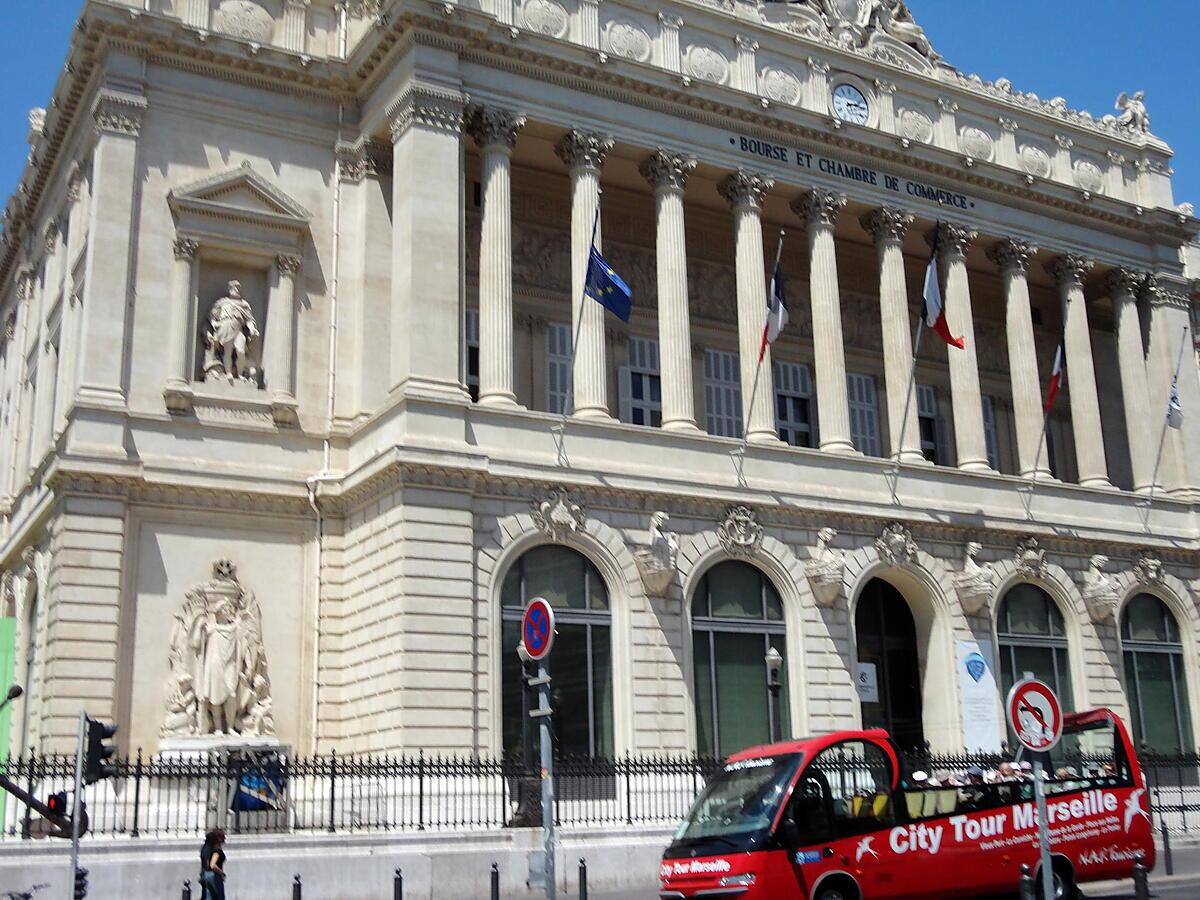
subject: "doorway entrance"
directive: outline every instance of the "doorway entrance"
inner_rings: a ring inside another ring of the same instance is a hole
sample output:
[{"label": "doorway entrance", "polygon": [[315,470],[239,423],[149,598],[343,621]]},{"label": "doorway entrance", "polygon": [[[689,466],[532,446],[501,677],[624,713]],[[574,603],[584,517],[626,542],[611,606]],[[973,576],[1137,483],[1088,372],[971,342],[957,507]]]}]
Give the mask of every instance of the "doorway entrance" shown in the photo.
[{"label": "doorway entrance", "polygon": [[856,626],[863,728],[886,728],[902,748],[924,747],[925,741],[922,714],[922,679],[915,621],[906,599],[894,586],[880,579],[873,579],[863,589],[856,612]]}]

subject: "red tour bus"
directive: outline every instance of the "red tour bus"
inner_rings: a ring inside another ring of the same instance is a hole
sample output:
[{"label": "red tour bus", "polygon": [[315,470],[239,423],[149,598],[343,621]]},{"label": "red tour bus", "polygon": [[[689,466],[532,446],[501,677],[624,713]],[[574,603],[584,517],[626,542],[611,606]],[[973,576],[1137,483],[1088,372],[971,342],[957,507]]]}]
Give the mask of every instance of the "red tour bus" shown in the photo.
[{"label": "red tour bus", "polygon": [[[917,785],[902,768],[896,745],[884,730],[844,732],[749,749],[733,755],[701,794],[665,852],[660,869],[660,898],[743,898],[747,900],[874,900],[878,898],[959,898],[1017,891],[1023,863],[1036,875],[1040,872],[1036,807],[1032,780],[1016,775],[981,783],[977,775],[964,785]],[[1144,776],[1123,722],[1107,709],[1065,716],[1064,738],[1047,761],[1047,801],[1056,897],[1073,900],[1078,882],[1131,877],[1138,855],[1152,869],[1155,853]]]}]

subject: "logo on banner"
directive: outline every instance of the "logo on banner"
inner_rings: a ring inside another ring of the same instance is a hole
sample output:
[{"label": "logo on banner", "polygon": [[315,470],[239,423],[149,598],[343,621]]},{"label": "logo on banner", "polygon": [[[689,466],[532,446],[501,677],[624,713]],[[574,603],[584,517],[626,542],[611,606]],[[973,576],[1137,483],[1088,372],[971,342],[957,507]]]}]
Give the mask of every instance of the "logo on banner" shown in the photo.
[{"label": "logo on banner", "polygon": [[983,656],[978,651],[973,651],[965,657],[964,664],[967,672],[974,682],[978,684],[987,672],[987,663]]}]

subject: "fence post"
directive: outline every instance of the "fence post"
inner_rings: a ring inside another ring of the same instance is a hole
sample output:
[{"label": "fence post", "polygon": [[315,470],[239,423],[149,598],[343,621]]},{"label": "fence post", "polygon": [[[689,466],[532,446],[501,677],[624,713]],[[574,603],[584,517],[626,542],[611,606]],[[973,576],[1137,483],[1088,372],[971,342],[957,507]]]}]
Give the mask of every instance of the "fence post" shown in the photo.
[{"label": "fence post", "polygon": [[292,889],[292,900],[302,900],[302,890],[301,877],[299,873],[295,874]]},{"label": "fence post", "polygon": [[139,837],[140,799],[141,780],[143,771],[142,749],[139,746],[138,750],[134,776],[135,784],[133,802],[134,809],[131,836],[135,838]]},{"label": "fence post", "polygon": [[[28,794],[34,795],[34,774],[36,763],[36,749],[32,748],[28,760],[27,780],[26,789]],[[31,836],[32,814],[32,808],[26,804],[22,827],[22,837],[28,840]]]},{"label": "fence post", "polygon": [[393,900],[403,900],[403,877],[401,868],[396,868],[394,876],[393,895]]},{"label": "fence post", "polygon": [[1035,887],[1035,883],[1030,872],[1030,867],[1026,864],[1021,865],[1021,875],[1019,880],[1020,900],[1036,900]]},{"label": "fence post", "polygon": [[628,752],[626,752],[625,761],[625,768],[626,808],[627,814],[626,819],[626,823],[631,825],[633,821],[632,812],[631,787],[632,769]]},{"label": "fence post", "polygon": [[330,785],[329,808],[329,820],[328,831],[332,833],[336,831],[335,821],[336,801],[336,782],[337,768],[336,751],[331,751],[330,766]]},{"label": "fence post", "polygon": [[423,750],[419,750],[418,761],[418,831],[425,831],[424,818],[424,790],[425,768],[424,763]]},{"label": "fence post", "polygon": [[499,900],[500,896],[500,876],[498,863],[493,862],[491,867],[490,886],[490,894],[491,900]]},{"label": "fence post", "polygon": [[1139,850],[1137,862],[1135,862],[1133,879],[1134,881],[1134,896],[1135,900],[1149,900],[1148,871],[1143,861],[1143,855]]},{"label": "fence post", "polygon": [[588,900],[587,875],[587,866],[585,858],[580,858],[579,863],[579,872],[578,876],[579,888],[579,900]]},{"label": "fence post", "polygon": [[192,892],[190,880],[185,880],[182,889],[181,900],[192,900]]},{"label": "fence post", "polygon": [[1164,819],[1160,815],[1160,830],[1162,839],[1165,873],[1167,876],[1173,875],[1173,862],[1169,831]]}]

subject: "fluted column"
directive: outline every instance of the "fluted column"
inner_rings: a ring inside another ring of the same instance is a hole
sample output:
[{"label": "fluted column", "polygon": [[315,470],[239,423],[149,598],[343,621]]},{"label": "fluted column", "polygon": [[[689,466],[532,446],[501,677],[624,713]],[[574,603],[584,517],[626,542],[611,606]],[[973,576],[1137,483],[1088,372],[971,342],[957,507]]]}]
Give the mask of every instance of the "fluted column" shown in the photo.
[{"label": "fluted column", "polygon": [[691,357],[690,318],[688,299],[686,244],[683,197],[689,175],[697,165],[694,158],[659,149],[640,164],[640,171],[654,189],[656,202],[656,250],[660,372],[662,391],[662,428],[673,431],[698,431],[695,420]]},{"label": "fluted column", "polygon": [[169,328],[167,339],[168,376],[164,396],[167,409],[174,413],[186,413],[192,409],[192,394],[190,374],[187,369],[188,348],[192,343],[187,332],[191,314],[195,261],[199,246],[196,240],[186,237],[178,237],[174,243],[174,263],[171,286]]},{"label": "fluted column", "polygon": [[755,395],[751,404],[760,347],[767,314],[765,274],[761,220],[762,205],[767,193],[774,185],[774,179],[741,168],[718,184],[719,192],[729,204],[734,214],[739,351],[742,402],[747,441],[764,442],[778,441],[774,419],[773,374],[769,347],[763,360]]},{"label": "fluted column", "polygon": [[595,246],[601,247],[601,232],[597,217],[600,201],[599,176],[607,155],[613,145],[612,138],[572,129],[559,141],[554,150],[570,171],[572,218],[572,268],[571,295],[574,339],[576,344],[573,392],[575,417],[600,419],[610,418],[607,397],[604,308],[592,299],[580,303],[594,234]]},{"label": "fluted column", "polygon": [[800,196],[790,205],[807,227],[810,258],[810,292],[815,371],[821,450],[841,453],[855,453],[850,425],[839,284],[835,251],[834,228],[837,217],[847,202],[844,195],[817,189]]},{"label": "fluted column", "polygon": [[1144,275],[1127,269],[1116,269],[1107,275],[1106,286],[1112,303],[1115,322],[1115,337],[1129,447],[1134,491],[1149,492],[1154,478],[1158,419],[1151,404],[1137,300],[1138,291],[1146,280]]},{"label": "fluted column", "polygon": [[270,392],[273,417],[278,425],[294,424],[296,417],[296,400],[291,387],[292,382],[296,281],[302,262],[301,256],[281,255],[276,256],[276,289],[270,298],[267,315],[265,374],[266,387]]},{"label": "fluted column", "polygon": [[[964,349],[949,348],[948,352],[957,461],[960,469],[972,471],[990,471],[983,424],[982,403],[966,256],[968,249],[978,233],[960,225],[942,222],[939,247],[941,263],[945,279],[944,301],[947,323],[952,334],[963,339]],[[929,233],[928,240],[932,243],[935,234]]]},{"label": "fluted column", "polygon": [[1045,268],[1056,278],[1063,307],[1065,358],[1070,405],[1080,485],[1109,488],[1107,468],[1087,313],[1082,281],[1093,265],[1093,261],[1066,253],[1049,262]]},{"label": "fluted column", "polygon": [[513,308],[511,214],[511,155],[518,133],[525,123],[525,117],[505,109],[490,107],[475,107],[469,111],[468,130],[480,147],[482,154],[482,216],[479,282],[480,341],[479,352],[479,404],[514,407],[518,405],[514,389],[513,358]]},{"label": "fluted column", "polygon": [[1036,478],[1049,478],[1048,455],[1044,451],[1038,461],[1044,423],[1044,414],[1027,276],[1029,262],[1037,252],[1037,248],[1026,242],[1010,239],[994,245],[988,249],[988,256],[999,268],[1004,283],[1006,312],[1006,329],[1019,475],[1029,478],[1037,465]]},{"label": "fluted column", "polygon": [[907,462],[925,462],[921,451],[915,385],[912,378],[913,356],[906,277],[903,255],[904,236],[913,223],[913,217],[902,210],[892,207],[881,207],[860,218],[860,224],[874,239],[880,267],[880,308],[890,439],[889,447],[892,457]]},{"label": "fluted column", "polygon": [[[1197,368],[1190,360],[1193,339],[1190,329],[1191,302],[1189,297],[1178,290],[1179,284],[1165,279],[1153,283],[1148,294],[1150,309],[1150,332],[1147,366],[1156,458],[1160,440],[1162,447],[1157,482],[1170,494],[1183,494],[1193,491],[1200,482],[1200,465],[1195,448],[1200,446],[1200,437],[1197,433],[1200,425],[1200,383],[1197,378]],[[1178,393],[1184,412],[1182,429],[1163,428],[1172,383],[1178,364],[1179,368]],[[1184,352],[1179,366],[1181,345]]]}]

